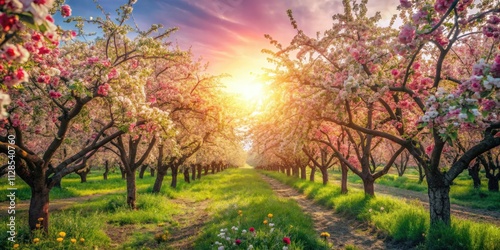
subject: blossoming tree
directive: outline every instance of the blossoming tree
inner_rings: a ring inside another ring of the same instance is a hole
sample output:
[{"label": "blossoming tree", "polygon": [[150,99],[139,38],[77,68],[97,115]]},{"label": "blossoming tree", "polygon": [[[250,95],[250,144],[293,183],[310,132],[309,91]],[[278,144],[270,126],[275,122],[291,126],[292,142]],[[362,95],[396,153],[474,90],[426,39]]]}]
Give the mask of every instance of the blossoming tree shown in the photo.
[{"label": "blossoming tree", "polygon": [[[136,67],[145,60],[169,60],[176,55],[169,49],[165,39],[173,30],[157,32],[159,27],[154,26],[146,32],[139,33],[133,40],[125,35],[132,29],[122,23],[131,16],[132,0],[121,8],[119,20],[116,24],[110,19],[85,20],[80,18],[80,22],[86,21],[100,25],[103,31],[103,39],[89,42],[69,41],[51,50],[44,50],[50,40],[39,39],[39,34],[35,32],[30,34],[30,42],[23,45],[39,52],[32,55],[25,83],[15,88],[7,88],[8,93],[15,102],[7,108],[11,116],[2,122],[0,148],[1,154],[8,154],[9,147],[15,149],[15,173],[28,184],[32,191],[29,212],[29,224],[31,229],[37,229],[38,218],[43,218],[42,226],[47,232],[49,220],[49,190],[66,175],[84,167],[84,164],[74,164],[83,157],[88,157],[96,152],[101,147],[128,131],[129,123],[142,124],[143,120],[159,113],[145,105],[148,101],[141,99],[140,92],[133,91],[145,84],[139,77],[148,74],[147,69]],[[96,129],[90,133],[89,142],[78,151],[56,162],[54,156],[60,152],[68,137],[74,129]],[[116,117],[109,115],[118,113],[116,109],[127,109],[126,116]],[[96,108],[103,108],[98,112],[91,112],[91,105]],[[15,136],[15,144],[10,144],[8,138]],[[95,114],[105,114],[97,119],[92,119]]]},{"label": "blossoming tree", "polygon": [[[335,15],[332,28],[316,38],[309,37],[299,30],[291,45],[285,48],[272,39],[279,51],[273,54],[275,59],[285,66],[287,75],[303,85],[316,87],[320,91],[307,99],[323,104],[317,119],[334,123],[352,130],[368,140],[376,137],[388,140],[407,150],[424,169],[429,189],[431,223],[450,223],[449,189],[452,182],[477,157],[500,144],[498,113],[498,97],[500,59],[498,43],[499,2],[483,1],[479,4],[474,4],[470,1],[437,1],[433,4],[419,1],[401,1],[400,16],[404,23],[399,31],[375,24],[381,19],[379,12],[372,17],[367,16],[366,0],[359,4],[352,4],[346,0],[344,4],[344,13]],[[463,131],[480,131],[483,135],[482,139],[471,145],[452,164],[448,170],[443,165],[443,152],[446,144],[455,148],[458,134]],[[293,55],[299,58],[295,62],[288,58]],[[292,25],[297,26],[295,20],[291,17]],[[390,25],[394,25],[395,16]]]}]

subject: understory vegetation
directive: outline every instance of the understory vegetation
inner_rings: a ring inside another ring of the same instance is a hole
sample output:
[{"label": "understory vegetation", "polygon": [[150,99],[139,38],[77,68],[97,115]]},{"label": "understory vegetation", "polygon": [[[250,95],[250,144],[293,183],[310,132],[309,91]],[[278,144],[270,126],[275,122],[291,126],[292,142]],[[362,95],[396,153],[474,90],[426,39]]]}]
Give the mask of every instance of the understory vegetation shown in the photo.
[{"label": "understory vegetation", "polygon": [[[265,172],[265,174],[295,188],[317,202],[333,209],[338,213],[365,221],[374,226],[393,240],[406,242],[412,246],[418,245],[424,249],[499,249],[498,240],[500,236],[500,228],[491,224],[474,222],[453,217],[451,227],[435,225],[431,229],[427,211],[416,201],[404,201],[399,199],[386,197],[373,197],[367,196],[359,189],[351,188],[348,195],[341,194],[341,188],[333,185],[323,185],[319,183],[286,176],[286,175],[273,172]],[[435,237],[425,237],[431,233]]]}]

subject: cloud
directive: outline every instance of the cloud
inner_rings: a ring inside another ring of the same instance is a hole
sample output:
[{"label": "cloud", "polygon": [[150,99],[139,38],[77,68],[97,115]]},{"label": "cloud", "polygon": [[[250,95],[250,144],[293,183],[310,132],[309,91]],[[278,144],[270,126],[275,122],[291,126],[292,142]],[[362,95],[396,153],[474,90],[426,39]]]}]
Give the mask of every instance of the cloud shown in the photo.
[{"label": "cloud", "polygon": [[[217,74],[226,73],[258,72],[261,67],[269,66],[266,62],[266,55],[260,53],[262,49],[275,49],[264,37],[264,34],[269,34],[285,46],[290,42],[296,32],[291,25],[286,13],[287,9],[291,9],[300,29],[310,36],[315,35],[318,31],[322,33],[330,27],[332,21],[331,16],[343,11],[342,0],[212,0],[208,1],[192,0],[161,0],[155,1],[139,0],[134,7],[134,19],[138,26],[143,29],[154,23],[161,23],[167,28],[178,27],[179,31],[172,35],[172,40],[185,49],[191,48],[194,54],[201,57],[210,62],[210,71]],[[89,6],[94,4],[89,0],[67,0],[75,12],[85,16],[100,15],[96,9],[89,11]],[[373,0],[368,3],[369,12],[380,11],[384,13],[395,11],[398,0],[384,1],[377,1]],[[114,10],[124,1],[101,0],[101,4],[108,13],[115,14]],[[385,19],[391,16],[385,14]]]}]

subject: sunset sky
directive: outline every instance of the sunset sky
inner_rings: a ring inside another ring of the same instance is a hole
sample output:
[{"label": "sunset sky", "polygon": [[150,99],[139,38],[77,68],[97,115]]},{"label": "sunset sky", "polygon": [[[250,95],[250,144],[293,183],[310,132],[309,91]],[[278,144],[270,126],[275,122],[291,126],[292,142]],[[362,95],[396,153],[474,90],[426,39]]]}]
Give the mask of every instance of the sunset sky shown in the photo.
[{"label": "sunset sky", "polygon": [[[167,27],[176,27],[180,29],[172,36],[175,40],[184,50],[191,47],[196,57],[201,57],[210,63],[209,72],[213,74],[229,73],[234,77],[224,80],[229,87],[246,91],[250,91],[256,75],[260,74],[263,67],[270,67],[266,60],[266,55],[260,52],[263,48],[274,49],[264,37],[264,34],[269,34],[284,45],[288,45],[295,33],[286,14],[286,9],[292,9],[300,28],[308,35],[313,35],[318,31],[323,31],[329,28],[331,21],[331,16],[342,11],[342,4],[340,0],[175,0],[138,0],[134,7],[133,15],[139,27],[145,28],[154,23],[160,23]],[[100,15],[94,4],[91,0],[65,0],[73,8],[73,16],[94,17]],[[384,18],[389,18],[391,14],[396,12],[397,0],[372,0],[368,7],[371,12],[381,11]],[[116,8],[126,0],[100,0],[101,5],[114,16]]]}]

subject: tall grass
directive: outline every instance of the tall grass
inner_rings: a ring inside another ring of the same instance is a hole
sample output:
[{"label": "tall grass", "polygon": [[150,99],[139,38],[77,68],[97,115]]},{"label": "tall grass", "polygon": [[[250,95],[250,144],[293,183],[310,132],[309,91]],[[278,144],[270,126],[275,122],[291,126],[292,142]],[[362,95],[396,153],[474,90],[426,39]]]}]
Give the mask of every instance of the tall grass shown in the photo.
[{"label": "tall grass", "polygon": [[500,249],[500,228],[488,223],[479,223],[461,219],[453,218],[451,227],[437,226],[430,227],[428,212],[416,201],[406,201],[385,196],[368,197],[359,191],[353,190],[347,195],[340,194],[339,188],[331,185],[324,186],[319,183],[315,183],[272,172],[264,172],[268,175],[299,190],[309,197],[320,203],[332,208],[337,212],[369,222],[396,241],[410,242],[414,245],[420,245],[426,249],[487,249],[496,250]]}]

